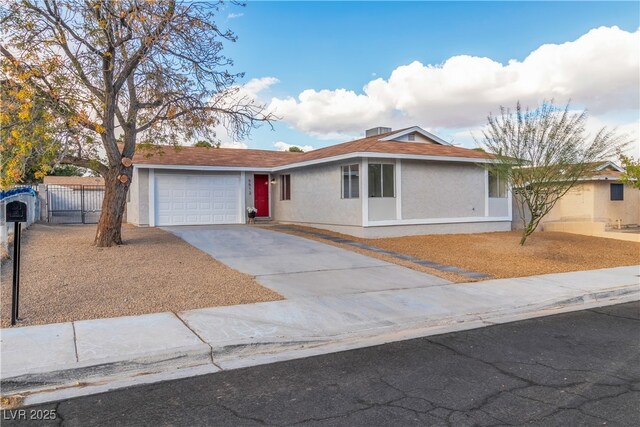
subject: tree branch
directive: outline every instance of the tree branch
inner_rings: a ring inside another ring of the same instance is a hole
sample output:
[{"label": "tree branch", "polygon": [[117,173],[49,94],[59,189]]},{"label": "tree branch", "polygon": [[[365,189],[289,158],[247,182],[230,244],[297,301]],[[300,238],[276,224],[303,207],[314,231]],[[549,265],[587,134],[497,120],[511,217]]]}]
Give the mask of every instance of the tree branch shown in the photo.
[{"label": "tree branch", "polygon": [[104,177],[108,174],[108,167],[102,163],[96,160],[92,160],[75,157],[67,155],[60,159],[59,163],[64,164],[72,165],[89,169],[93,170],[97,172]]}]

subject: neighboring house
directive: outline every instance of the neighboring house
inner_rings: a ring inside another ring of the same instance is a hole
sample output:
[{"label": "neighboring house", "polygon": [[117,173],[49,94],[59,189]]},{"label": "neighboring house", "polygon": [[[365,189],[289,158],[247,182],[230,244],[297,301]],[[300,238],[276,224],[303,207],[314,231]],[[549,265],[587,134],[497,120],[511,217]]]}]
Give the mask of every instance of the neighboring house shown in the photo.
[{"label": "neighboring house", "polygon": [[80,185],[91,186],[104,185],[104,179],[101,177],[68,176],[45,176],[43,179],[43,184],[53,185],[68,186],[75,186]]},{"label": "neighboring house", "polygon": [[[624,185],[620,180],[623,169],[611,162],[594,163],[593,172],[583,178],[564,196],[560,199],[546,217],[541,222],[543,230],[550,231],[564,231],[582,234],[596,234],[610,228],[640,224],[640,190]],[[518,225],[518,218],[514,218],[514,225]]]},{"label": "neighboring house", "polygon": [[259,217],[286,223],[302,224],[365,237],[392,236],[435,233],[465,233],[511,230],[511,196],[505,184],[493,179],[481,164],[492,161],[492,156],[484,152],[452,146],[436,136],[418,127],[393,131],[389,128],[368,129],[364,138],[304,153],[187,147],[176,150],[167,146],[161,155],[153,152],[136,154],[127,210],[127,222],[142,226],[158,226],[212,224],[237,224],[246,222],[246,207],[256,206]]}]

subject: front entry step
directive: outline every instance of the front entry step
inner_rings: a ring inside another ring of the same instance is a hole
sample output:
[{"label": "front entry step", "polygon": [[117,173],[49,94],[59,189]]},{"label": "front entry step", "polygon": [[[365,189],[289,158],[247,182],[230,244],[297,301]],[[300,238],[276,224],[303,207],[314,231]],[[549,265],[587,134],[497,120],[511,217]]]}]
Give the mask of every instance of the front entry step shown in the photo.
[{"label": "front entry step", "polygon": [[257,218],[259,217],[255,218],[255,224],[274,224],[277,222],[270,218]]}]

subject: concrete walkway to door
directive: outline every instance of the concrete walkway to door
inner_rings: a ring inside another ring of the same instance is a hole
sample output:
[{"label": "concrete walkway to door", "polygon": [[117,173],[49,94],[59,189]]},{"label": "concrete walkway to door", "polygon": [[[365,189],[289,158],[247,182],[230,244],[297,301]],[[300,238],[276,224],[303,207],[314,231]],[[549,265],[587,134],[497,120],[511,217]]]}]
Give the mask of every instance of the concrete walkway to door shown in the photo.
[{"label": "concrete walkway to door", "polygon": [[444,279],[319,242],[262,228],[249,226],[224,226],[197,226],[165,227],[164,229],[174,234],[223,263],[241,272],[254,275],[259,283],[279,293],[288,299],[304,297],[346,294],[398,289],[418,288],[442,285],[450,283]]}]

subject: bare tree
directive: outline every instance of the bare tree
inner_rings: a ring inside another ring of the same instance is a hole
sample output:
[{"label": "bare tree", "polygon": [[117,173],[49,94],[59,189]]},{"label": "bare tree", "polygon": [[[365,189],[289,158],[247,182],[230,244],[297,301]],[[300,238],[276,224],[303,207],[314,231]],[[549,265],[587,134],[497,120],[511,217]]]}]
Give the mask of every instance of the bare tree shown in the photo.
[{"label": "bare tree", "polygon": [[626,144],[624,136],[619,135],[613,130],[602,128],[593,137],[587,133],[585,127],[587,116],[586,110],[578,113],[571,112],[568,104],[562,108],[556,107],[552,101],[545,101],[535,110],[523,109],[518,101],[515,111],[501,107],[499,116],[488,115],[488,124],[479,143],[485,146],[487,150],[495,155],[495,162],[487,166],[490,173],[501,178],[511,187],[524,228],[520,244],[524,245],[525,241],[536,229],[542,218],[550,212],[560,198],[564,196],[580,179],[592,173],[596,163],[612,158],[618,150]]},{"label": "bare tree", "polygon": [[10,78],[29,88],[34,95],[47,101],[51,112],[66,124],[65,128],[76,135],[60,148],[59,162],[94,169],[105,178],[105,198],[95,238],[96,246],[109,246],[121,243],[121,226],[127,193],[132,177],[132,161],[137,142],[173,144],[198,138],[215,139],[215,126],[224,126],[235,138],[243,138],[254,126],[272,119],[256,101],[243,94],[235,81],[243,74],[232,74],[227,69],[233,63],[221,54],[224,42],[234,42],[236,38],[232,31],[222,31],[214,21],[221,3],[171,0],[24,0],[17,2],[5,2],[0,8],[0,19],[3,29],[3,40],[0,46],[3,78]]}]

